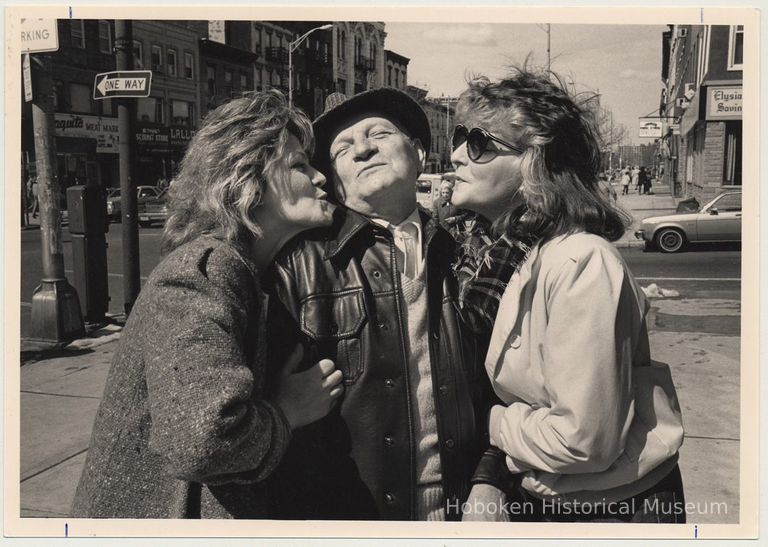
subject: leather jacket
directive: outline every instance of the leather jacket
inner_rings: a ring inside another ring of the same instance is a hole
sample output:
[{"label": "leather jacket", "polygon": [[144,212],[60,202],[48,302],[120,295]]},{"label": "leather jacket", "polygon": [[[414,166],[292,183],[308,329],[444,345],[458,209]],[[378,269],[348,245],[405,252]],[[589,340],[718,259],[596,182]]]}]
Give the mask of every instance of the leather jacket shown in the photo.
[{"label": "leather jacket", "polygon": [[[408,333],[391,232],[357,213],[338,207],[333,227],[308,233],[289,244],[274,265],[270,303],[270,363],[281,363],[297,342],[304,344],[306,367],[325,357],[333,360],[344,375],[345,392],[340,403],[322,420],[296,430],[284,460],[269,480],[275,518],[411,520],[415,518],[416,453],[419,431],[414,430],[412,413],[416,405],[409,387],[405,344]],[[458,505],[468,497],[471,479],[488,444],[486,417],[493,398],[483,364],[487,340],[483,341],[463,327],[458,313],[456,280],[451,269],[455,240],[427,213],[420,208],[426,261],[425,276],[428,306],[428,334],[444,500],[455,508],[446,515],[449,520],[460,519]]]}]

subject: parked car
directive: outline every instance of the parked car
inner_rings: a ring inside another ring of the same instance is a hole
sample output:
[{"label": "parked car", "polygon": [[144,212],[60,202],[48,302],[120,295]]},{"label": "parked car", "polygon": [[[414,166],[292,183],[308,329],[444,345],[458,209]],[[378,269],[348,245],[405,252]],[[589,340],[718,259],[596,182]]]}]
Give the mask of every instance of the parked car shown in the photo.
[{"label": "parked car", "polygon": [[[109,220],[118,221],[121,219],[121,188],[114,188],[109,193],[106,200],[107,214]],[[156,199],[161,195],[161,190],[153,186],[145,185],[141,185],[137,187],[137,202],[139,206],[146,201]]]},{"label": "parked car", "polygon": [[156,199],[151,199],[145,200],[138,205],[138,222],[141,227],[148,227],[155,222],[165,223],[167,216],[167,191],[163,191]]},{"label": "parked car", "polygon": [[440,183],[442,179],[442,175],[438,174],[423,174],[418,177],[416,184],[417,202],[429,211],[431,211],[434,199],[439,195],[439,191]]},{"label": "parked car", "polygon": [[635,234],[635,238],[644,240],[647,248],[656,248],[665,253],[671,253],[683,250],[687,244],[709,242],[741,242],[742,191],[727,191],[717,196],[696,212],[680,213],[643,219]]}]

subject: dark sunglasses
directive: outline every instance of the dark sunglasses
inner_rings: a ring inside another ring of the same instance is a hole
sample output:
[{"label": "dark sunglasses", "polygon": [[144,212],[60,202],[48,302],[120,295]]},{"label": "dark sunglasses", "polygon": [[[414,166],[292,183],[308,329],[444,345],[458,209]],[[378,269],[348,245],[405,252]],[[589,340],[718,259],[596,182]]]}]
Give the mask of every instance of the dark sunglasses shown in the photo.
[{"label": "dark sunglasses", "polygon": [[466,142],[467,144],[467,153],[470,160],[476,161],[486,152],[489,141],[493,141],[503,145],[515,152],[522,154],[524,149],[500,139],[482,128],[476,128],[468,129],[464,126],[459,124],[455,127],[452,139],[452,149],[455,150]]}]

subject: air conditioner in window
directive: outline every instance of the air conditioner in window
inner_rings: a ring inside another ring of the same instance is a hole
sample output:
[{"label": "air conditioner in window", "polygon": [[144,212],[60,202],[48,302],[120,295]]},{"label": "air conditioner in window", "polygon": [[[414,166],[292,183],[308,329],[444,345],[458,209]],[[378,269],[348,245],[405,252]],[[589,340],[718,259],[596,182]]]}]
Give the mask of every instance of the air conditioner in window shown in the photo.
[{"label": "air conditioner in window", "polygon": [[683,38],[687,37],[687,28],[679,28],[677,31],[677,37],[679,38]]}]

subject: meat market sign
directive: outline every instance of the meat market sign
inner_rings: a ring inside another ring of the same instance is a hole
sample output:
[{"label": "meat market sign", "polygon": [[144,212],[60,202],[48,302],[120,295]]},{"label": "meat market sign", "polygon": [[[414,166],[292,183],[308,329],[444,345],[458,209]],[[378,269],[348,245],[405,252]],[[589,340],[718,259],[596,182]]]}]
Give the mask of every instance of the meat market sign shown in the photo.
[{"label": "meat market sign", "polygon": [[96,140],[96,153],[118,154],[118,122],[116,118],[69,114],[65,113],[55,113],[54,118],[55,136],[91,139]]},{"label": "meat market sign", "polygon": [[742,86],[737,87],[713,86],[708,88],[707,99],[706,120],[738,120],[742,119]]}]

